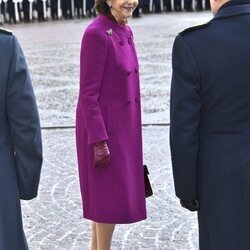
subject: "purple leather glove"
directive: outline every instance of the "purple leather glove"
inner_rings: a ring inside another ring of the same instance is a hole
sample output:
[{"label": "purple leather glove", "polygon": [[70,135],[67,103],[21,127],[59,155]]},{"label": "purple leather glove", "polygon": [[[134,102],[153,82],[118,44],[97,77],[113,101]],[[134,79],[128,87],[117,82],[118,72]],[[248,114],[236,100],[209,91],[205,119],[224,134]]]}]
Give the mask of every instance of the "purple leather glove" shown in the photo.
[{"label": "purple leather glove", "polygon": [[108,166],[110,161],[110,154],[108,146],[106,141],[102,141],[94,144],[94,167],[97,168],[104,168]]}]

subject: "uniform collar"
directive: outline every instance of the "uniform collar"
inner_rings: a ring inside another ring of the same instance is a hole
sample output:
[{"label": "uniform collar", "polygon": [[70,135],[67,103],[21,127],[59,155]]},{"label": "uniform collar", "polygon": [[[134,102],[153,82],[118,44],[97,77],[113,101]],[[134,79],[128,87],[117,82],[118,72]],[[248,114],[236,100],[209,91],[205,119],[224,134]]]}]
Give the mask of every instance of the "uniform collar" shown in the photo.
[{"label": "uniform collar", "polygon": [[217,13],[214,17],[213,20],[223,18],[240,15],[249,14],[250,14],[250,1],[248,0],[233,0],[226,3],[219,9]]}]

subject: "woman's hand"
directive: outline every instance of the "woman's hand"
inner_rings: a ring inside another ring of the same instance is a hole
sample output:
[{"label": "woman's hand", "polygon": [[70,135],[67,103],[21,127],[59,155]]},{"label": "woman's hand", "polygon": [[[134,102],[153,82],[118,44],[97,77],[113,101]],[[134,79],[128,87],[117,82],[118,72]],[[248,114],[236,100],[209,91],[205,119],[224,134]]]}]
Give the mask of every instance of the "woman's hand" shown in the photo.
[{"label": "woman's hand", "polygon": [[108,166],[110,162],[110,152],[106,141],[102,141],[94,144],[94,167],[97,168],[104,168]]}]

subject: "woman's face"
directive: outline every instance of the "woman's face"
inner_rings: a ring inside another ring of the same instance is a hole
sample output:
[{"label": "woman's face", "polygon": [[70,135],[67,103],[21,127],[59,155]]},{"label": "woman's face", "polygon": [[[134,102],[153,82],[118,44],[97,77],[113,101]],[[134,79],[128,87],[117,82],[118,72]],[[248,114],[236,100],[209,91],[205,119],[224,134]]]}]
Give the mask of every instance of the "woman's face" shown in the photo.
[{"label": "woman's face", "polygon": [[112,7],[110,8],[112,14],[116,19],[119,22],[132,16],[133,11],[134,11],[138,4],[138,0],[107,0],[107,4]]}]

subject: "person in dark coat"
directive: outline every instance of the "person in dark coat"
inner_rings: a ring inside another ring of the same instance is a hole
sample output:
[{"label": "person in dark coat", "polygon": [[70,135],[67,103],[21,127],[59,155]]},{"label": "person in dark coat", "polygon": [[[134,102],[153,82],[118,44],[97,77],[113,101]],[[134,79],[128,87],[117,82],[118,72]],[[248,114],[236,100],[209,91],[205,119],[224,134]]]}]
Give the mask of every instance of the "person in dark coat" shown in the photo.
[{"label": "person in dark coat", "polygon": [[13,1],[14,0],[7,0],[7,6],[8,20],[9,24],[13,24],[12,23],[16,24],[16,18],[15,9],[15,5]]},{"label": "person in dark coat", "polygon": [[3,5],[4,7],[2,0],[0,0],[0,24],[3,24],[4,20],[3,15],[4,10]]},{"label": "person in dark coat", "polygon": [[74,0],[74,7],[76,11],[77,16],[78,20],[80,17],[84,17],[83,8],[83,1],[81,0]]},{"label": "person in dark coat", "polygon": [[205,0],[205,8],[206,10],[210,10],[211,9],[210,5],[210,1],[209,0]]},{"label": "person in dark coat", "polygon": [[41,136],[38,113],[35,99],[24,55],[16,38],[10,32],[0,29],[0,57],[5,59],[0,61],[0,77],[1,81],[0,88],[0,201],[0,250],[28,250],[28,246],[26,240],[23,229],[21,212],[20,199],[27,200],[34,199],[37,195],[38,187],[42,162],[42,151]]},{"label": "person in dark coat", "polygon": [[63,14],[64,19],[72,19],[73,17],[72,13],[72,9],[71,0],[61,0],[62,16]]},{"label": "person in dark coat", "polygon": [[1,6],[2,20],[3,23],[7,22],[7,0],[2,0]]},{"label": "person in dark coat", "polygon": [[203,9],[203,1],[201,0],[197,0],[196,3],[196,7],[195,5],[196,11],[202,11]]},{"label": "person in dark coat", "polygon": [[181,0],[174,0],[174,10],[177,12],[181,12],[182,11]]},{"label": "person in dark coat", "polygon": [[192,0],[184,0],[184,9],[189,12],[192,12],[193,10],[192,4]]},{"label": "person in dark coat", "polygon": [[64,19],[67,19],[67,0],[58,0],[61,1],[61,5],[62,15]]},{"label": "person in dark coat", "polygon": [[44,5],[44,0],[37,0],[37,7],[38,21],[41,22],[45,21]]},{"label": "person in dark coat", "polygon": [[51,12],[51,16],[52,20],[58,20],[58,0],[51,0],[50,2]]},{"label": "person in dark coat", "polygon": [[182,206],[192,211],[198,211],[200,250],[250,250],[250,244],[250,128],[250,34],[249,30],[250,16],[250,0],[210,0],[212,10],[214,17],[211,21],[203,25],[186,29],[176,37],[173,48],[173,70],[171,90],[171,98],[170,117],[171,121],[170,132],[170,142],[176,194],[181,201]]},{"label": "person in dark coat", "polygon": [[172,10],[172,5],[171,0],[163,0],[163,7],[164,11],[169,12],[173,11]]},{"label": "person in dark coat", "polygon": [[23,10],[24,22],[26,23],[30,22],[30,4],[29,0],[23,0]]},{"label": "person in dark coat", "polygon": [[142,4],[141,2],[142,7],[142,11],[145,15],[146,14],[150,13],[150,8],[149,4],[150,6],[150,1],[148,0],[142,0]]},{"label": "person in dark coat", "polygon": [[19,0],[17,4],[17,8],[18,18],[18,22],[22,22],[23,20],[22,16],[23,12],[23,0]]},{"label": "person in dark coat", "polygon": [[86,3],[86,14],[88,17],[92,17],[94,14],[94,7],[95,1],[93,0],[87,0]]},{"label": "person in dark coat", "polygon": [[161,13],[162,12],[161,5],[161,0],[153,0],[153,12],[156,13]]}]

